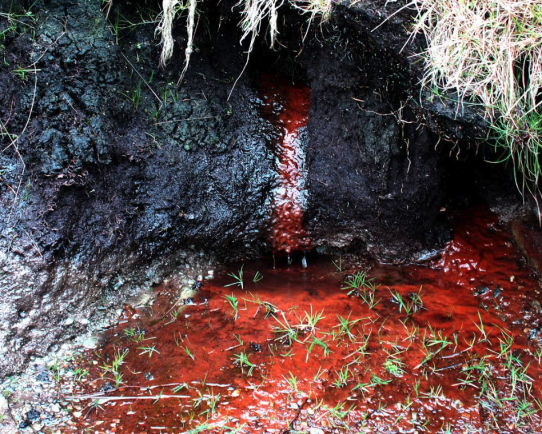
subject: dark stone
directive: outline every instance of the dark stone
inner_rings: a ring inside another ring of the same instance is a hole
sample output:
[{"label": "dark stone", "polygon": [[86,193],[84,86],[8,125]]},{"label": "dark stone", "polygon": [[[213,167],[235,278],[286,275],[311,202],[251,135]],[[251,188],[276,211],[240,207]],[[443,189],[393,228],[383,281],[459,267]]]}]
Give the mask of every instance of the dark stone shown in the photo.
[{"label": "dark stone", "polygon": [[45,371],[41,371],[36,377],[37,380],[41,382],[47,383],[50,381],[48,373]]},{"label": "dark stone", "polygon": [[19,426],[20,429],[25,429],[31,426],[32,424],[32,422],[30,420],[26,419],[20,423]]},{"label": "dark stone", "polygon": [[116,388],[109,382],[105,382],[99,390],[101,392],[108,392],[113,390]]},{"label": "dark stone", "polygon": [[488,291],[489,293],[489,287],[485,286],[483,287],[479,287],[474,293],[475,296],[481,295],[485,295]]},{"label": "dark stone", "polygon": [[38,420],[40,416],[40,412],[36,411],[35,409],[31,409],[31,410],[27,412],[26,417],[27,420],[32,421]]},{"label": "dark stone", "polygon": [[203,282],[201,281],[196,281],[192,286],[191,290],[198,291],[203,287]]}]

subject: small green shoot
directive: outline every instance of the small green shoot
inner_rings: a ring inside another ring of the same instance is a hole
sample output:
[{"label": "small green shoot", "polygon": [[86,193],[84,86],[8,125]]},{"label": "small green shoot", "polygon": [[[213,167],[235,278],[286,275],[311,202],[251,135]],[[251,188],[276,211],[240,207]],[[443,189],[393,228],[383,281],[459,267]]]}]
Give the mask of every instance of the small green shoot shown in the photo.
[{"label": "small green shoot", "polygon": [[238,316],[238,310],[239,312],[238,305],[238,300],[233,293],[230,297],[230,295],[225,295],[223,298],[227,300],[231,307],[232,307],[234,315],[234,320],[237,320]]},{"label": "small green shoot", "polygon": [[194,361],[195,361],[195,357],[193,353],[190,350],[188,346],[184,346],[186,347],[183,347],[184,352]]},{"label": "small green shoot", "polygon": [[258,271],[257,270],[253,278],[253,282],[256,283],[261,282],[259,281],[263,280],[263,275]]},{"label": "small green shoot", "polygon": [[340,323],[332,328],[338,328],[339,337],[346,336],[349,340],[353,342],[356,340],[356,336],[352,333],[352,329],[355,325],[361,319],[351,320],[350,321],[350,317],[352,313],[351,311],[347,318],[337,315],[339,322]]},{"label": "small green shoot", "polygon": [[235,364],[240,367],[240,368],[243,374],[247,368],[247,376],[251,376],[253,371],[256,367],[249,359],[245,352],[242,352],[239,354],[234,355],[234,364]]},{"label": "small green shoot", "polygon": [[332,383],[338,388],[342,388],[345,387],[348,383],[350,373],[349,368],[348,366],[341,368],[340,372],[335,370],[335,373],[337,376],[336,380]]},{"label": "small green shoot", "polygon": [[232,283],[223,286],[226,286],[224,287],[235,286],[240,286],[242,290],[244,288],[243,273],[244,263],[239,270],[237,274],[233,273],[233,272],[228,274],[228,276],[233,277],[235,281]]},{"label": "small green shoot", "polygon": [[298,391],[298,381],[296,377],[290,372],[288,377],[284,376],[283,377],[284,379],[289,385],[293,390],[296,394]]},{"label": "small green shoot", "polygon": [[154,353],[160,354],[161,353],[157,350],[156,350],[155,346],[147,346],[145,347],[139,347],[137,348],[143,351],[138,355],[146,354],[150,355],[149,356],[150,359]]}]

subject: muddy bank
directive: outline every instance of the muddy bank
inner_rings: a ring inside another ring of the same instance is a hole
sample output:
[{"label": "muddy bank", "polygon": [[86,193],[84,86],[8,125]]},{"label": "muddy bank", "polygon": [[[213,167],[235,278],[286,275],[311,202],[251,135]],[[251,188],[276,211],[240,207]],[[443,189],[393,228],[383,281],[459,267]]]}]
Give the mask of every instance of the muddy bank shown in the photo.
[{"label": "muddy bank", "polygon": [[[152,91],[162,93],[160,103],[145,84],[156,71],[157,60],[151,25],[123,45],[124,54],[116,43],[97,2],[54,2],[36,6],[35,36],[28,32],[5,41],[6,64],[1,67],[2,120],[14,135],[27,128],[13,147],[4,135],[7,148],[2,154],[1,226],[2,284],[1,336],[7,350],[2,352],[3,376],[12,373],[31,355],[42,356],[55,342],[82,330],[76,324],[66,328],[66,318],[94,312],[103,292],[134,292],[186,264],[181,251],[192,257],[190,246],[205,247],[209,252],[236,250],[254,254],[262,248],[255,235],[264,220],[266,193],[272,176],[272,156],[264,143],[271,130],[266,122],[258,117],[254,93],[241,82],[234,97],[226,104],[227,86],[214,83],[214,72],[206,56],[196,63],[188,85],[179,90],[175,89],[176,74],[174,68],[152,82]],[[28,64],[39,71],[22,77],[13,73],[14,68]],[[198,270],[188,270],[191,277],[197,277]]]},{"label": "muddy bank", "polygon": [[[273,144],[278,132],[264,115],[254,78],[262,70],[293,74],[312,88],[306,143],[308,202],[305,218],[306,229],[320,251],[336,247],[387,261],[406,261],[425,249],[441,245],[447,236],[436,221],[444,196],[450,146],[436,147],[443,135],[464,140],[471,139],[479,124],[474,115],[454,117],[455,107],[434,103],[420,107],[415,98],[419,73],[399,47],[408,36],[401,30],[406,18],[401,13],[373,34],[372,27],[397,6],[385,7],[384,2],[348,9],[339,5],[331,22],[310,32],[302,48],[299,37],[300,20],[297,14],[285,14],[282,49],[275,53],[257,46],[252,69],[242,76],[228,101],[228,95],[245,62],[235,18],[227,4],[203,15],[195,50],[183,87],[174,86],[182,66],[181,48],[185,42],[182,22],[175,32],[177,56],[167,68],[160,71],[154,31],[157,7],[154,2],[117,3],[110,12],[108,24],[98,2],[55,0],[34,3],[28,25],[7,33],[2,42],[5,62],[0,66],[0,117],[5,128],[2,134],[0,209],[1,298],[0,303],[0,363],[7,367],[1,375],[13,374],[32,356],[43,356],[50,348],[98,321],[95,312],[103,294],[112,294],[109,306],[116,307],[129,295],[144,290],[171,272],[182,272],[195,279],[203,266],[196,259],[203,250],[207,267],[211,259],[270,254],[269,228],[271,195],[277,177]],[[21,13],[31,4],[0,0],[0,10]],[[292,68],[279,71],[277,62]]]}]

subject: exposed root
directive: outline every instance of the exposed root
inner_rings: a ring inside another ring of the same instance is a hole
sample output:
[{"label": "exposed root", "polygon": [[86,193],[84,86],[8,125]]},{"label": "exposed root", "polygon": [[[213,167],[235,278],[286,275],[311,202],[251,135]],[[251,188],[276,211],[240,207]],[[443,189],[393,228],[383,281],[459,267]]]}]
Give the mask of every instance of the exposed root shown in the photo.
[{"label": "exposed root", "polygon": [[162,48],[160,60],[160,66],[165,67],[171,58],[173,53],[174,46],[174,42],[172,34],[173,22],[177,10],[177,6],[181,3],[177,0],[163,0],[163,10],[160,22],[157,27],[156,32],[157,33],[161,34],[161,42]]},{"label": "exposed root", "polygon": [[188,38],[187,45],[185,49],[185,59],[184,66],[179,79],[177,85],[180,85],[188,68],[189,63],[191,55],[193,51],[193,43],[195,35],[196,25],[196,21],[195,19],[197,7],[196,9],[197,0],[187,0],[189,9],[187,24],[187,32]]}]

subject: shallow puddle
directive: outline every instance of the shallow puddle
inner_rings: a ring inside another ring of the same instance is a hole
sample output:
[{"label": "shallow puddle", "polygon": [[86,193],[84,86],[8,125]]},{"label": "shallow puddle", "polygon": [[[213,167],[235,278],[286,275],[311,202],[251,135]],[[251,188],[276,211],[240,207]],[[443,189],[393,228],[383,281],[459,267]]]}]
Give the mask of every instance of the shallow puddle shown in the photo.
[{"label": "shallow puddle", "polygon": [[82,402],[88,405],[80,417],[77,430],[88,428],[90,432],[149,433],[209,432],[268,433],[317,433],[346,432],[390,433],[540,433],[540,364],[542,353],[538,344],[540,325],[540,301],[538,277],[524,264],[509,235],[485,208],[476,208],[457,219],[454,239],[446,248],[441,258],[425,266],[396,267],[376,265],[366,274],[338,258],[312,259],[306,269],[279,263],[274,270],[272,260],[228,267],[213,280],[204,282],[193,299],[182,301],[175,297],[177,286],[174,281],[156,288],[159,297],[152,307],[126,311],[127,321],[105,335],[102,348],[80,360],[80,367],[91,371],[88,379],[81,388]]}]

